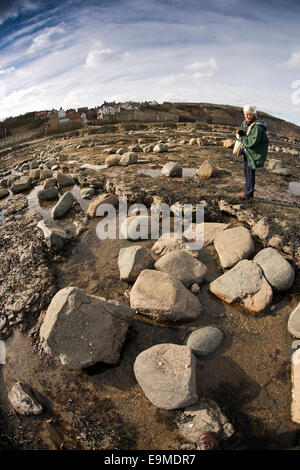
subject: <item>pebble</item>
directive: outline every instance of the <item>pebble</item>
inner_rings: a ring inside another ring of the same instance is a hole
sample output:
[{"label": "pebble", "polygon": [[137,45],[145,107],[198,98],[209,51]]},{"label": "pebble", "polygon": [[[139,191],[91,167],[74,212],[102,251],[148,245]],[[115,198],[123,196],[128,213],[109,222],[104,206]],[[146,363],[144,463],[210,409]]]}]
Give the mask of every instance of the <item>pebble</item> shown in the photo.
[{"label": "pebble", "polygon": [[218,348],[224,339],[224,334],[222,330],[218,327],[208,326],[209,327],[200,328],[193,331],[185,338],[184,343],[185,345],[189,346],[197,357],[206,356],[210,354]]}]

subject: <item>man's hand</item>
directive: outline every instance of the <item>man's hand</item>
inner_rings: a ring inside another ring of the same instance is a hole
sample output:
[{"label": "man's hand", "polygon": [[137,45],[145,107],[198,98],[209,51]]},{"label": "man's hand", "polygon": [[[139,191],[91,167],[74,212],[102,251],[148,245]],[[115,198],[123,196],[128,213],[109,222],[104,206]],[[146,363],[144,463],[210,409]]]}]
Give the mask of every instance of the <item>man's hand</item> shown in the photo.
[{"label": "man's hand", "polygon": [[238,139],[239,141],[240,136],[237,132],[236,134],[236,139]]}]

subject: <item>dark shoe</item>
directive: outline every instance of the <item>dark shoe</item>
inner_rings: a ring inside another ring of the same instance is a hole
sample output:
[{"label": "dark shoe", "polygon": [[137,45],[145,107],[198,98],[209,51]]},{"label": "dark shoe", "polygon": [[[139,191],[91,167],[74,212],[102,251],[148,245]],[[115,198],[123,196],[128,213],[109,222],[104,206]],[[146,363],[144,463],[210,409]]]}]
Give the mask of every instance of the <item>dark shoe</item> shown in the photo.
[{"label": "dark shoe", "polygon": [[219,443],[214,434],[210,432],[205,432],[207,433],[202,434],[199,439],[198,442],[198,449],[201,450],[215,450],[219,449]]},{"label": "dark shoe", "polygon": [[239,198],[247,200],[252,198],[250,196],[246,196],[242,191],[242,193],[238,193],[237,196]]}]

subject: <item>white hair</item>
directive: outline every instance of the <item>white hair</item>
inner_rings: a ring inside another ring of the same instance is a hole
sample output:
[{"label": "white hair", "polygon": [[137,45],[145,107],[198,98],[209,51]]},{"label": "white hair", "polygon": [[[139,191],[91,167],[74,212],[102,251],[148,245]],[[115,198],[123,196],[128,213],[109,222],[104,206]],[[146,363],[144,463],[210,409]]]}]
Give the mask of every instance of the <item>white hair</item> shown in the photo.
[{"label": "white hair", "polygon": [[246,112],[247,112],[254,116],[257,116],[256,106],[249,104],[248,104],[244,106],[243,111]]}]

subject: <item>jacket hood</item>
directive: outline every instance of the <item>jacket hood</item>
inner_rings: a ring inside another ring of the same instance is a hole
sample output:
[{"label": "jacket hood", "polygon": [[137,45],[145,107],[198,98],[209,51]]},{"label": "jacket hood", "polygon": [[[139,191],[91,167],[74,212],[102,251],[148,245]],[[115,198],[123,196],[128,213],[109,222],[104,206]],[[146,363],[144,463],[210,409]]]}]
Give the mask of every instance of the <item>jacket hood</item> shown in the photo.
[{"label": "jacket hood", "polygon": [[267,123],[263,120],[256,120],[256,123],[261,126],[264,127],[265,130],[267,130]]}]

